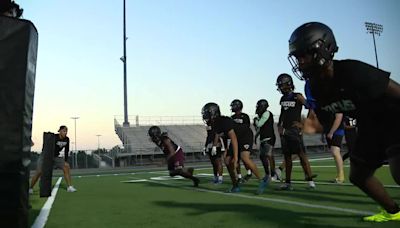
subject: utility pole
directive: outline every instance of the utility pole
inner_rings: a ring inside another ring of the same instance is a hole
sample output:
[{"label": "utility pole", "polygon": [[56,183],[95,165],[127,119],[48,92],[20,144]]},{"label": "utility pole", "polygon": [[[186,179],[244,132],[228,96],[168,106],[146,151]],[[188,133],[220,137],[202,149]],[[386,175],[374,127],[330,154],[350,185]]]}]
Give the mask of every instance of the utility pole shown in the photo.
[{"label": "utility pole", "polygon": [[127,41],[126,32],[126,2],[127,1],[123,0],[123,57],[120,58],[124,65],[124,118],[123,127],[129,127],[128,115],[127,106],[127,65],[126,46],[126,39]]},{"label": "utility pole", "polygon": [[98,156],[99,156],[98,161],[99,169],[100,167],[101,162],[100,149],[100,136],[103,136],[99,134],[95,135],[98,137]]},{"label": "utility pole", "polygon": [[76,120],[80,118],[81,117],[72,117],[70,118],[74,120],[74,129],[75,133],[74,138],[75,138],[74,141],[75,139],[74,145],[75,149],[74,147],[75,154],[76,153],[74,157],[75,157],[74,161],[72,162],[76,163],[74,165],[75,168],[78,168],[77,155],[77,144],[76,131],[77,133],[76,124]]}]

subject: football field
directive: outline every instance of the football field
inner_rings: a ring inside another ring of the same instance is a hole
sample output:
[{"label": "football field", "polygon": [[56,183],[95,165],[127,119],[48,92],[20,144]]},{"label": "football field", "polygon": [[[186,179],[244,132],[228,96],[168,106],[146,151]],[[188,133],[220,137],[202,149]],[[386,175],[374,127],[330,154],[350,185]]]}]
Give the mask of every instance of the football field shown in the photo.
[{"label": "football field", "polygon": [[[67,193],[64,181],[59,178],[53,180],[54,187],[53,194],[54,198],[49,198],[49,202],[44,205],[47,199],[39,197],[39,189],[36,188],[30,200],[32,207],[30,214],[30,224],[45,224],[45,227],[72,227],[76,228],[97,227],[191,227],[231,227],[353,227],[399,227],[399,222],[374,223],[362,222],[361,217],[378,212],[378,205],[357,188],[351,185],[348,180],[342,185],[329,183],[335,176],[334,160],[329,158],[311,160],[312,171],[319,176],[315,179],[318,188],[312,190],[307,189],[307,184],[304,180],[304,174],[298,162],[294,162],[293,179],[294,191],[285,191],[277,190],[281,183],[277,182],[270,183],[263,195],[255,195],[258,183],[254,177],[249,181],[241,186],[241,193],[224,193],[231,185],[225,168],[223,184],[216,185],[211,182],[212,176],[212,168],[203,166],[195,169],[195,175],[201,179],[199,188],[194,188],[191,181],[181,178],[171,178],[165,169],[131,170],[123,172],[80,175],[73,176],[73,182],[78,191],[74,193]],[[400,198],[400,188],[394,182],[389,172],[388,167],[384,166],[378,170],[377,174],[385,185],[388,192],[399,202]],[[348,163],[346,163],[346,177],[348,174]],[[55,200],[51,205],[50,200]],[[263,168],[259,166],[260,172]]]}]

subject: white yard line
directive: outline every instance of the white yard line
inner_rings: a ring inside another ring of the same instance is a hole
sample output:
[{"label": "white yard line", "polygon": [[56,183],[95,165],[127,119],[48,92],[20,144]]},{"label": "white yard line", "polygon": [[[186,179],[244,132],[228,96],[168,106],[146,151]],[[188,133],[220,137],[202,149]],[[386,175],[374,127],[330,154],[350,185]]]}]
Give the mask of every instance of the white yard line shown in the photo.
[{"label": "white yard line", "polygon": [[63,178],[59,177],[53,189],[52,190],[50,198],[49,196],[48,198],[41,210],[35,221],[32,226],[32,228],[42,228],[44,227],[46,223],[51,209],[56,196],[62,179]]},{"label": "white yard line", "polygon": [[226,193],[219,191],[204,189],[201,188],[185,187],[174,185],[169,183],[153,181],[152,180],[148,180],[148,182],[150,182],[163,185],[172,186],[189,190],[193,190],[202,192],[206,192],[211,193],[234,197],[251,199],[277,203],[292,205],[303,207],[319,209],[325,209],[325,210],[341,212],[346,213],[350,213],[360,215],[370,215],[374,214],[373,212],[369,211],[364,211],[353,209],[340,208],[338,207],[321,205],[313,203],[313,204],[306,203],[302,202],[291,201],[282,199],[274,198],[266,198],[257,196],[253,196],[245,195],[237,193]]}]

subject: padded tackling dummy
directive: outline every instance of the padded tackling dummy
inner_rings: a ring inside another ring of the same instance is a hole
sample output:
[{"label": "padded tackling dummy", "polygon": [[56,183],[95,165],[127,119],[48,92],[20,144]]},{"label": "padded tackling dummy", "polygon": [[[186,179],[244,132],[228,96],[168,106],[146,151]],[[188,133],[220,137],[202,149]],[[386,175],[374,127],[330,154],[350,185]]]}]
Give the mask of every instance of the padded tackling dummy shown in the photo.
[{"label": "padded tackling dummy", "polygon": [[55,134],[54,134],[50,132],[44,132],[43,137],[43,146],[42,155],[41,155],[43,160],[41,169],[42,171],[42,176],[41,176],[39,185],[40,187],[40,197],[47,197],[51,196],[52,182],[53,165],[54,161],[55,139]]},{"label": "padded tackling dummy", "polygon": [[30,21],[0,16],[0,227],[28,227],[28,203],[29,173],[33,103],[34,94],[38,36],[36,28]]}]

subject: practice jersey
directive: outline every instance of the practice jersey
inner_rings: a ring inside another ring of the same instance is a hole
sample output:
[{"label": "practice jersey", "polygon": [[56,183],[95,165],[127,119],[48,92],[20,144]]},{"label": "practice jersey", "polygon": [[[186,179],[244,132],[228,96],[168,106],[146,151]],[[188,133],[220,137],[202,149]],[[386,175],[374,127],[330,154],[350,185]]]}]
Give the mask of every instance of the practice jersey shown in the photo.
[{"label": "practice jersey", "polygon": [[169,152],[168,147],[165,146],[163,142],[165,141],[163,140],[167,140],[169,139],[171,143],[174,150],[175,151],[177,151],[179,147],[178,145],[167,136],[167,132],[166,134],[165,132],[161,134],[161,139],[157,145],[163,152],[165,156],[166,155],[168,156],[170,154],[170,150]]},{"label": "practice jersey", "polygon": [[55,134],[55,146],[54,157],[58,157],[59,156],[62,149],[64,148],[64,160],[67,161],[68,161],[69,147],[70,141],[68,137],[63,138],[65,139],[60,139],[60,135],[59,134]]},{"label": "practice jersey", "polygon": [[[269,117],[268,118],[264,123],[260,123],[258,122],[258,124],[263,124],[259,127],[260,137],[260,141],[262,141],[265,139],[269,139],[268,141],[273,147],[275,144],[276,138],[274,130],[274,125],[273,127],[274,121],[273,116],[272,112],[271,112],[267,110],[267,111],[264,112],[262,116],[263,116],[267,113],[269,113]],[[263,119],[261,118],[259,121],[260,121]]]},{"label": "practice jersey", "polygon": [[218,135],[219,133],[221,137],[225,137],[229,139],[228,134],[229,131],[234,129],[234,123],[232,119],[226,116],[221,116],[217,118],[212,125],[213,128]]},{"label": "practice jersey", "polygon": [[[399,107],[395,108],[396,102],[384,96],[388,85],[390,73],[384,71],[362,62],[354,60],[344,60],[340,61],[334,60],[334,77],[331,79],[325,79],[323,84],[319,84],[314,80],[310,79],[311,92],[323,110],[334,113],[342,112],[346,115],[357,118],[357,116],[365,111],[370,114],[382,113],[386,111],[399,111]],[[390,110],[390,106],[396,109],[394,110]]]},{"label": "practice jersey", "polygon": [[301,122],[301,118],[302,104],[298,99],[297,101],[297,94],[300,94],[298,93],[293,92],[287,95],[283,95],[280,100],[281,110],[280,116],[279,119],[279,124],[281,124],[283,128],[288,129],[293,128],[292,124],[293,126],[294,121]]},{"label": "practice jersey", "polygon": [[252,132],[250,128],[250,119],[248,115],[244,113],[239,113],[241,114],[235,114],[231,116],[232,119],[234,123],[234,128],[235,132],[238,136],[238,137],[247,135],[252,134]]},{"label": "practice jersey", "polygon": [[[311,91],[310,82],[309,80],[306,80],[305,87],[305,93],[307,100],[307,108],[314,110],[315,114],[316,114],[319,121],[323,127],[324,133],[328,133],[332,127],[333,124],[335,120],[335,114],[327,111],[322,110],[317,104],[316,100],[312,95]],[[335,130],[334,135],[338,135],[343,136],[344,134],[344,116],[343,119],[341,123],[338,127],[336,131]]]},{"label": "practice jersey", "polygon": [[400,136],[399,132],[400,126],[400,101],[386,95],[386,91],[388,87],[390,73],[384,71],[362,62],[354,60],[346,60],[338,61],[334,60],[334,76],[331,78],[327,78],[321,82],[310,78],[311,91],[321,109],[332,113],[336,113],[340,112],[347,116],[352,117],[357,119],[358,136],[355,155],[359,158],[365,159],[368,153],[367,162],[371,164],[376,163],[376,164],[385,159],[384,153],[380,153],[377,151],[385,151],[395,145],[399,145],[400,141]]}]

